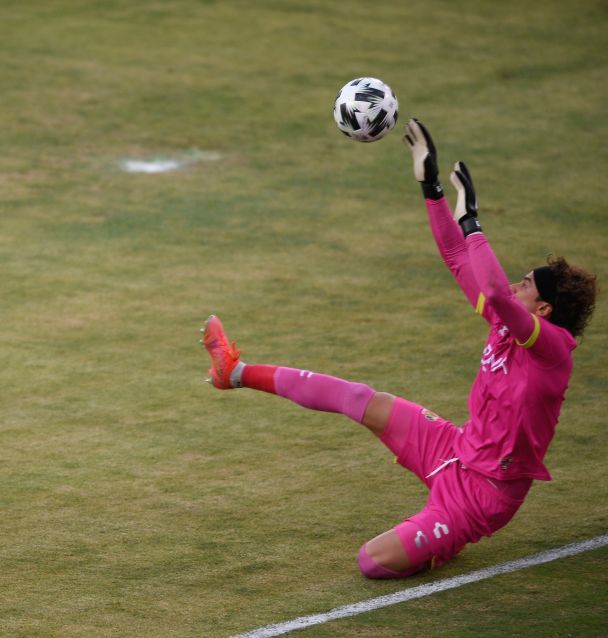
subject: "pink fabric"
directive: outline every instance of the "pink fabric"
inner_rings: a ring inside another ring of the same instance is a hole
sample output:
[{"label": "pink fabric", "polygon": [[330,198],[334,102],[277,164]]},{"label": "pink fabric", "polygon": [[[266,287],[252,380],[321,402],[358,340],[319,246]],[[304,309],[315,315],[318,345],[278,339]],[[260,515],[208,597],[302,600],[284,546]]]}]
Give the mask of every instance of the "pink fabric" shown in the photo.
[{"label": "pink fabric", "polygon": [[463,436],[462,429],[419,405],[397,398],[381,439],[397,456],[399,464],[416,474],[431,491],[424,509],[395,527],[411,564],[422,568],[432,561],[435,567],[445,563],[458,553],[466,543],[477,542],[481,537],[490,535],[511,520],[522,502],[533,480],[499,481],[490,479],[467,467],[458,460],[455,445]]},{"label": "pink fabric", "polygon": [[480,368],[469,396],[470,420],[464,425],[463,434],[455,443],[455,454],[468,466],[493,479],[506,480],[529,478],[544,480],[552,479],[542,460],[554,435],[572,368],[572,351],[576,346],[575,339],[565,330],[539,317],[540,332],[534,344],[526,349],[517,344],[528,341],[536,327],[535,319],[512,292],[504,272],[483,233],[472,234],[465,240],[451,214],[447,201],[443,198],[437,202],[426,200],[432,231],[443,259],[472,305],[477,308],[480,292],[486,297],[482,315],[490,323],[491,329],[482,355]]},{"label": "pink fabric", "polygon": [[431,561],[433,566],[437,567],[453,558],[467,543],[476,543],[483,537],[488,537],[508,523],[513,517],[523,502],[523,499],[512,499],[489,484],[487,478],[458,462],[448,464],[434,476],[427,503],[422,511],[410,517],[395,527],[406,553],[413,564],[422,566]]},{"label": "pink fabric", "polygon": [[[398,463],[418,476],[422,482],[431,488],[438,474],[436,470],[448,460],[456,458],[455,441],[463,435],[463,430],[433,412],[397,396],[387,426],[380,439],[395,455]],[[526,478],[502,481],[484,477],[486,482],[496,491],[519,502],[523,501],[532,484],[532,479]]]},{"label": "pink fabric", "polygon": [[420,571],[420,567],[398,572],[389,569],[379,564],[370,557],[367,552],[364,544],[360,549],[358,557],[358,562],[361,573],[366,577],[372,579],[394,579],[408,577]]},{"label": "pink fabric", "polygon": [[467,246],[461,229],[454,219],[445,197],[438,200],[426,200],[427,211],[432,232],[441,256],[452,274],[474,308],[476,306],[480,290],[468,258]]},{"label": "pink fabric", "polygon": [[388,424],[380,439],[395,455],[398,463],[418,476],[421,481],[430,488],[433,483],[433,477],[426,478],[436,469],[447,460],[454,457],[454,439],[461,434],[461,430],[451,423],[419,405],[397,397],[394,403]]},{"label": "pink fabric", "polygon": [[303,370],[281,367],[276,370],[274,381],[277,395],[287,398],[304,407],[320,411],[341,413],[361,424],[368,404],[375,393],[373,389],[366,385],[347,381],[334,377]]},{"label": "pink fabric", "polygon": [[532,486],[533,481],[529,478],[523,478],[504,481],[500,481],[486,477],[484,477],[487,483],[504,495],[512,499],[523,501]]}]

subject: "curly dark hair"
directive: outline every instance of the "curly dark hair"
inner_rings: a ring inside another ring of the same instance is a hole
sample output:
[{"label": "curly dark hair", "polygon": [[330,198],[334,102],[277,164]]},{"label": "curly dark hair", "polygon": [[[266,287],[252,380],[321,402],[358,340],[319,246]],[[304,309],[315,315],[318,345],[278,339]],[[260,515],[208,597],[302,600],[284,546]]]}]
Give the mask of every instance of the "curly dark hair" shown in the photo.
[{"label": "curly dark hair", "polygon": [[598,289],[596,275],[575,266],[571,266],[563,256],[549,256],[546,261],[555,277],[556,285],[556,296],[551,315],[549,320],[556,325],[566,328],[574,337],[582,335],[590,320],[595,307],[596,296]]}]

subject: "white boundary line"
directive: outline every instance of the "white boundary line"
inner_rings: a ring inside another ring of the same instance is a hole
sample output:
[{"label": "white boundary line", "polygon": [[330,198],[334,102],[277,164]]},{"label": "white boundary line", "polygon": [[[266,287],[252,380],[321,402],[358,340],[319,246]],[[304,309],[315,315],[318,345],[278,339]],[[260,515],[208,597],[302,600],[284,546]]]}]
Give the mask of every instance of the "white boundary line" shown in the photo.
[{"label": "white boundary line", "polygon": [[503,574],[520,570],[599,548],[608,545],[608,533],[585,541],[579,542],[482,569],[458,576],[403,590],[387,595],[332,609],[328,612],[296,618],[290,621],[270,625],[244,633],[232,636],[231,638],[270,638],[330,621],[352,616],[426,596]]}]

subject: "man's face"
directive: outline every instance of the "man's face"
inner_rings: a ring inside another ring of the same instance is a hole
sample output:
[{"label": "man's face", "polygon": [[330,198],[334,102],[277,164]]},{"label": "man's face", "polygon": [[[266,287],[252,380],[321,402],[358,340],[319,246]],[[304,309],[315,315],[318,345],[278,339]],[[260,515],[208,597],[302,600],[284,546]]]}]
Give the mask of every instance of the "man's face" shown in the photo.
[{"label": "man's face", "polygon": [[534,280],[534,275],[531,270],[521,281],[510,285],[511,289],[515,295],[526,307],[531,313],[535,314],[540,307],[548,304],[540,299],[539,293]]}]

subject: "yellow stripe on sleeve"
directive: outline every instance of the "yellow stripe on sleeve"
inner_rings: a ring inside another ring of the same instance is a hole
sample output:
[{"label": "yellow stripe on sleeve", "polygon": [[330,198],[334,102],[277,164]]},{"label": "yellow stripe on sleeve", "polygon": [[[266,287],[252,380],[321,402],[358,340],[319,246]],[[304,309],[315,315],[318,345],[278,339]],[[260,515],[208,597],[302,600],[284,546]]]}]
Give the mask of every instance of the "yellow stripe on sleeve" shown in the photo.
[{"label": "yellow stripe on sleeve", "polygon": [[482,315],[485,303],[485,298],[484,294],[480,291],[478,298],[477,304],[475,310],[476,314]]},{"label": "yellow stripe on sleeve", "polygon": [[540,333],[540,322],[538,316],[532,313],[532,315],[534,322],[534,328],[529,338],[523,343],[520,343],[517,339],[516,341],[517,345],[521,346],[523,348],[527,349],[533,346],[536,342]]}]

